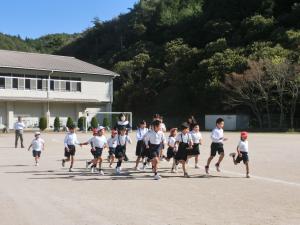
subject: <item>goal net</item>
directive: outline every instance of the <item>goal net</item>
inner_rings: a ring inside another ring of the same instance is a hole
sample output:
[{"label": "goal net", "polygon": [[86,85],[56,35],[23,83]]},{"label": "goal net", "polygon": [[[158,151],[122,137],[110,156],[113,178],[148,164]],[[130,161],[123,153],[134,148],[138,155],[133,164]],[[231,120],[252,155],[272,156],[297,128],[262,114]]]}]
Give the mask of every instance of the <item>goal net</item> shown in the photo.
[{"label": "goal net", "polygon": [[133,123],[132,112],[97,112],[93,113],[89,113],[87,120],[89,126],[93,117],[96,117],[99,125],[102,126],[106,127],[106,129],[110,130],[114,127],[118,120],[119,115],[122,113],[124,113],[126,117],[126,120],[128,120],[131,127]]}]

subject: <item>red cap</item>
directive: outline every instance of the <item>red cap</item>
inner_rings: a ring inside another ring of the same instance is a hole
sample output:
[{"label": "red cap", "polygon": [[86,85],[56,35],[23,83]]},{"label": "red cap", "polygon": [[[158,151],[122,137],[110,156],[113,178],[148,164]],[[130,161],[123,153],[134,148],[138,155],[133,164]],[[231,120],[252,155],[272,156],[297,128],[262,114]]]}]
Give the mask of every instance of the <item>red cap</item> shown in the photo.
[{"label": "red cap", "polygon": [[246,138],[248,137],[248,132],[244,131],[241,132],[241,137]]}]

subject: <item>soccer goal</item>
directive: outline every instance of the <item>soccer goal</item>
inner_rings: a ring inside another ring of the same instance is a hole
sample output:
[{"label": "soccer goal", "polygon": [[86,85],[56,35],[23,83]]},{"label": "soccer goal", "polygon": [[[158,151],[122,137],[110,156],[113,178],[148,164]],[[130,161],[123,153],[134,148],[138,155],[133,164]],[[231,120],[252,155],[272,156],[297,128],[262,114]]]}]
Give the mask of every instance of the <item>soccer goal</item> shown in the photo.
[{"label": "soccer goal", "polygon": [[93,117],[96,117],[99,124],[100,125],[105,127],[109,130],[114,127],[118,120],[118,118],[119,114],[124,113],[126,117],[126,118],[129,122],[129,123],[132,128],[133,120],[132,112],[97,112],[95,113],[89,113],[89,115],[87,121],[90,124]]}]

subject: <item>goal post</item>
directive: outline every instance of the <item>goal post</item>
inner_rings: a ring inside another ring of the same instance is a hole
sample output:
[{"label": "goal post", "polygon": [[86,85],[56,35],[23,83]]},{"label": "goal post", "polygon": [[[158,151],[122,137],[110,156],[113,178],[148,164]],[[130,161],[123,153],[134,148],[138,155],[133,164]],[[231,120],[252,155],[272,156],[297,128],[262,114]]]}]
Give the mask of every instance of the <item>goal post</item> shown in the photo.
[{"label": "goal post", "polygon": [[87,122],[87,126],[89,125],[93,117],[96,117],[99,124],[100,125],[105,127],[109,129],[113,128],[116,123],[118,120],[118,118],[119,114],[124,113],[126,117],[126,118],[129,122],[129,123],[132,128],[133,121],[133,117],[132,112],[96,112],[94,113],[89,113],[89,115],[86,122]]}]

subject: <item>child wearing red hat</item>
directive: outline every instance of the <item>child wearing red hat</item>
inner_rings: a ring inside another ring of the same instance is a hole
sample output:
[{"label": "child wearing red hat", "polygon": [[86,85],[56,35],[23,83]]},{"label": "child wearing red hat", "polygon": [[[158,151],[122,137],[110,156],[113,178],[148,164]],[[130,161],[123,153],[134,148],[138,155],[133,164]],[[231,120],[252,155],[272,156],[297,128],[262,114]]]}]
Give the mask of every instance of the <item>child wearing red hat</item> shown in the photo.
[{"label": "child wearing red hat", "polygon": [[236,153],[230,153],[230,155],[233,159],[234,166],[235,165],[236,165],[242,161],[243,161],[246,167],[246,177],[249,178],[250,178],[249,171],[249,165],[248,148],[248,134],[246,131],[242,131],[244,132],[241,132],[241,139],[238,144],[237,149],[237,156],[235,159]]}]

